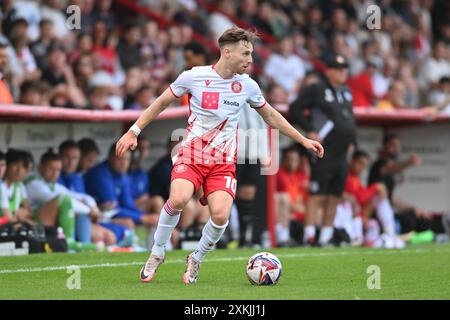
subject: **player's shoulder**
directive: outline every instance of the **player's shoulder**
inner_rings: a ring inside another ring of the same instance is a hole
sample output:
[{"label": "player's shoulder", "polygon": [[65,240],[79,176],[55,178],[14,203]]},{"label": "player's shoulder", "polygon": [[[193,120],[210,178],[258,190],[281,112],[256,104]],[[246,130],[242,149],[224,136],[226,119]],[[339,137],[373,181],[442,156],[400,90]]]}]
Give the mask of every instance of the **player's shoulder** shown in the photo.
[{"label": "player's shoulder", "polygon": [[259,87],[259,84],[252,78],[247,74],[240,74],[235,77],[235,80],[241,82],[247,86],[245,87],[254,88],[255,88]]}]

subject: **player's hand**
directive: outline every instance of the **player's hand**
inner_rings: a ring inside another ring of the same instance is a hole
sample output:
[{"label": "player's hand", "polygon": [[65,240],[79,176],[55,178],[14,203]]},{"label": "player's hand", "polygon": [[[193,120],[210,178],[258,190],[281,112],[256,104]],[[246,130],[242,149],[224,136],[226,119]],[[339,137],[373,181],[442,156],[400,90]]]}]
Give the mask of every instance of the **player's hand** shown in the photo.
[{"label": "player's hand", "polygon": [[123,135],[119,140],[116,145],[116,155],[120,157],[124,155],[123,154],[130,149],[130,150],[134,150],[137,146],[137,137],[133,132],[129,131]]},{"label": "player's hand", "polygon": [[302,143],[302,144],[306,149],[311,151],[317,156],[320,158],[322,158],[324,154],[324,149],[320,142],[306,138]]}]

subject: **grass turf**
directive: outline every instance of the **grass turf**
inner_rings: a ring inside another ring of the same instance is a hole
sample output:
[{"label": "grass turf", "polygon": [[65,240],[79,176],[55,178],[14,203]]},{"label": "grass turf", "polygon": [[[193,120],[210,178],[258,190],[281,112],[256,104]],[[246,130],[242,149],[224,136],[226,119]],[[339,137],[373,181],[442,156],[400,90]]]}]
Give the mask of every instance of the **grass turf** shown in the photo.
[{"label": "grass turf", "polygon": [[[309,248],[277,249],[268,250],[278,256],[283,266],[283,274],[278,285],[266,287],[252,286],[245,277],[245,266],[248,258],[260,250],[218,250],[210,253],[202,265],[198,284],[186,286],[180,281],[184,271],[187,252],[181,251],[167,252],[166,263],[161,266],[154,281],[150,283],[141,283],[138,279],[138,272],[149,254],[135,253],[90,253],[68,254],[43,254],[15,257],[0,257],[0,299],[178,299],[182,300],[203,299],[269,299],[450,299],[450,244],[432,244],[419,246],[410,246],[402,250],[371,249],[363,248],[333,248],[329,249]],[[65,267],[70,265],[78,265],[81,269],[81,289],[69,290],[66,284],[70,276]],[[381,273],[381,289],[368,290],[367,281],[371,274],[366,272],[370,265],[379,265]]]}]

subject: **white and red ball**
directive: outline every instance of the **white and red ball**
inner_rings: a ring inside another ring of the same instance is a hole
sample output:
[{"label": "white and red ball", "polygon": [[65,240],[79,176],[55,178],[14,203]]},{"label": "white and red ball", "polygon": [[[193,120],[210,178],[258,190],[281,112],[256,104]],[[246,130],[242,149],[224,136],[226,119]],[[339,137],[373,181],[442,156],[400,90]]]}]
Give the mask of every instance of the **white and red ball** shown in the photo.
[{"label": "white and red ball", "polygon": [[252,284],[257,285],[272,285],[276,284],[279,280],[281,276],[282,272],[282,266],[280,260],[274,255],[268,252],[261,252],[252,256],[248,261],[246,268],[246,273],[249,280]]}]

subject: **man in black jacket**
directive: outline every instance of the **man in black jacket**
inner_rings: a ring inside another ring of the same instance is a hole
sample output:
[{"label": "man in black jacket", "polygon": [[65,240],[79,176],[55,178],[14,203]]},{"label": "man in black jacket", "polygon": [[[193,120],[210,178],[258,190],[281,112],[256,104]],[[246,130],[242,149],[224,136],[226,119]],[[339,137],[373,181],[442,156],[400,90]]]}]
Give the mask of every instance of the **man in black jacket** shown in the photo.
[{"label": "man in black jacket", "polygon": [[348,167],[347,155],[352,145],[356,145],[356,128],[352,105],[352,95],[346,85],[348,74],[348,64],[343,56],[339,55],[328,58],[322,80],[302,89],[298,97],[290,106],[290,111],[294,122],[307,132],[309,137],[321,141],[326,151],[325,156],[321,159],[311,156],[311,172],[310,195],[307,202],[305,232],[305,241],[310,244],[315,243],[316,233],[315,226],[320,209],[323,213],[322,226],[319,241],[319,245],[328,245],[333,235],[333,223],[337,205],[342,195],[347,175]]}]

